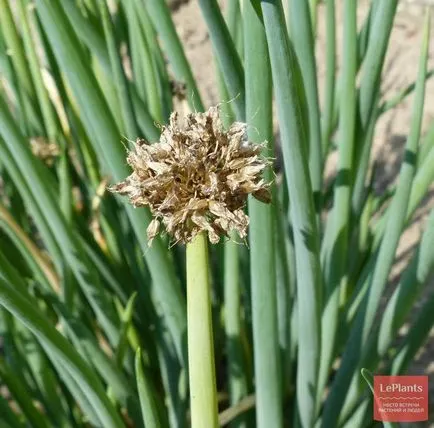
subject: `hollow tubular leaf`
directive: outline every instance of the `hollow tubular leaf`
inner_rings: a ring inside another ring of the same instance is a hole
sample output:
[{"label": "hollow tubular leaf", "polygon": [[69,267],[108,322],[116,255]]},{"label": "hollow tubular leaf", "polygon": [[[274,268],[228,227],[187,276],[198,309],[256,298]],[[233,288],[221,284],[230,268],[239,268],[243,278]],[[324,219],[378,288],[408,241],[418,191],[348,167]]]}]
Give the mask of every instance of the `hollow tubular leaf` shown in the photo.
[{"label": "hollow tubular leaf", "polygon": [[298,320],[300,331],[298,347],[297,398],[299,414],[303,425],[312,426],[315,413],[315,394],[311,391],[316,389],[319,362],[320,340],[321,276],[319,258],[319,240],[315,216],[314,201],[308,170],[306,133],[303,127],[300,102],[300,89],[297,85],[301,85],[297,61],[292,47],[288,39],[281,0],[262,0],[261,4],[267,38],[279,120],[286,177],[291,202],[290,206],[296,257],[298,310],[299,316]]},{"label": "hollow tubular leaf", "polygon": [[[45,0],[37,0],[37,10],[45,27],[57,58],[69,81],[82,113],[82,119],[88,133],[91,137],[97,152],[104,161],[116,181],[122,181],[130,172],[125,162],[125,155],[123,147],[120,143],[120,134],[116,126],[93,76],[87,67],[80,51],[77,36],[59,5]],[[148,249],[145,241],[146,237],[146,228],[150,221],[150,213],[145,210],[135,210],[131,205],[124,205],[137,238],[144,252],[155,285],[155,295],[160,304],[171,335],[176,347],[179,359],[183,361],[182,339],[186,326],[185,302],[180,292],[174,270],[162,241],[158,239],[154,241],[152,249]]]},{"label": "hollow tubular leaf", "polygon": [[[277,316],[276,275],[274,224],[274,203],[266,205],[250,197],[249,204],[250,228],[249,232],[250,246],[250,264],[253,334],[256,394],[256,424],[259,428],[270,426],[281,427],[283,422],[281,387],[281,379]],[[250,125],[248,129],[248,140],[253,143],[267,142],[263,152],[264,157],[272,157],[273,152],[272,147],[273,134],[272,127],[272,88],[271,73],[266,36],[263,22],[256,12],[250,1],[246,0],[244,4],[244,29],[246,84],[246,122]],[[263,175],[267,182],[272,181],[272,172],[270,168]]]},{"label": "hollow tubular leaf", "polygon": [[116,317],[107,292],[102,288],[98,278],[93,271],[93,267],[84,256],[80,244],[76,236],[68,226],[59,208],[55,202],[53,192],[50,188],[50,183],[44,180],[45,176],[40,176],[42,165],[38,164],[36,158],[31,154],[30,149],[13,120],[4,102],[0,98],[0,133],[21,170],[25,172],[24,178],[27,186],[37,196],[36,200],[41,211],[50,227],[58,245],[84,292],[110,340],[116,340],[117,334]]},{"label": "hollow tubular leaf", "polygon": [[68,373],[74,377],[79,387],[87,396],[102,425],[108,428],[123,428],[123,424],[115,409],[107,397],[100,381],[92,370],[86,364],[74,349],[70,343],[54,328],[44,314],[40,312],[28,298],[15,289],[11,284],[0,278],[0,304],[3,306],[26,325],[38,339],[46,351],[49,357],[61,361]]},{"label": "hollow tubular leaf", "polygon": [[341,74],[340,114],[340,122],[338,151],[339,155],[337,176],[335,184],[334,204],[327,227],[331,228],[329,245],[327,249],[326,284],[327,296],[322,318],[321,360],[319,377],[318,400],[322,395],[334,357],[335,341],[338,326],[340,294],[345,291],[345,269],[347,261],[349,238],[348,226],[350,222],[351,204],[351,175],[353,158],[356,105],[356,77],[357,59],[356,54],[357,32],[357,4],[350,0],[346,0],[344,4],[344,27],[343,38],[344,42],[343,63]]},{"label": "hollow tubular leaf", "polygon": [[155,391],[152,390],[149,380],[146,376],[143,367],[141,350],[138,348],[135,358],[135,369],[138,393],[139,393],[142,415],[145,427],[160,428],[161,424],[159,420],[158,411],[155,402]]},{"label": "hollow tubular leaf", "polygon": [[327,155],[332,131],[333,122],[334,100],[335,95],[336,53],[336,33],[335,0],[326,0],[326,64],[325,93],[323,110],[322,127],[322,149],[324,158]]},{"label": "hollow tubular leaf", "polygon": [[212,43],[216,53],[217,60],[220,66],[230,97],[234,99],[234,103],[239,121],[245,121],[245,97],[244,76],[242,64],[235,46],[216,0],[199,0],[200,7],[207,23]]},{"label": "hollow tubular leaf", "polygon": [[339,414],[336,410],[342,408],[353,374],[357,370],[363,348],[366,346],[368,336],[373,325],[380,300],[383,291],[392,265],[397,247],[405,222],[416,164],[418,146],[421,129],[422,114],[424,102],[429,33],[429,17],[428,15],[425,24],[419,67],[413,115],[409,135],[407,141],[397,189],[389,209],[389,215],[384,236],[380,246],[372,274],[369,280],[369,286],[359,309],[343,354],[342,363],[334,380],[332,389],[325,405],[322,423],[323,428],[337,425]]},{"label": "hollow tubular leaf", "polygon": [[[322,174],[322,152],[321,135],[320,114],[315,56],[315,45],[313,35],[313,28],[309,6],[307,1],[289,0],[289,17],[290,37],[302,71],[303,83],[305,88],[308,111],[308,122],[306,125],[309,129],[309,167],[312,186],[314,193],[318,198],[321,192]],[[315,5],[311,5],[311,10],[316,10],[316,1]],[[317,210],[320,206],[320,202],[317,198]]]},{"label": "hollow tubular leaf", "polygon": [[164,49],[173,68],[174,74],[177,79],[186,83],[188,90],[188,94],[187,98],[190,106],[194,111],[203,111],[204,109],[194,77],[184,52],[182,45],[178,36],[173,22],[171,18],[170,11],[165,0],[144,1],[143,2],[148,11],[150,17],[162,41]]},{"label": "hollow tubular leaf", "polygon": [[379,81],[389,40],[398,1],[396,0],[383,0],[378,2],[373,19],[369,37],[369,43],[362,69],[362,74],[360,86],[360,95],[359,100],[361,127],[365,130],[379,90]]},{"label": "hollow tubular leaf", "polygon": [[124,127],[126,134],[129,139],[135,139],[139,134],[137,124],[131,99],[127,79],[124,72],[120,56],[118,50],[112,20],[109,13],[107,5],[104,0],[99,0],[99,4],[100,14],[102,18],[103,24],[107,47],[109,54],[112,71],[116,84],[116,88],[119,101],[121,105],[121,109]]}]

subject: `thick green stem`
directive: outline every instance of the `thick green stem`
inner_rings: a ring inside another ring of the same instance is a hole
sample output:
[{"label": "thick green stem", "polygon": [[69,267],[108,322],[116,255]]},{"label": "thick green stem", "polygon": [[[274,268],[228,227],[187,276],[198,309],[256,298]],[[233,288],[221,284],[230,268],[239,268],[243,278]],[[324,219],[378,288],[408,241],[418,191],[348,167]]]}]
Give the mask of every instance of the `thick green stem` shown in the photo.
[{"label": "thick green stem", "polygon": [[215,372],[210,293],[209,266],[206,234],[201,233],[191,243],[187,244],[186,258],[187,268],[187,311],[188,333],[188,351],[191,411],[191,428],[207,427],[212,428],[218,426]]}]

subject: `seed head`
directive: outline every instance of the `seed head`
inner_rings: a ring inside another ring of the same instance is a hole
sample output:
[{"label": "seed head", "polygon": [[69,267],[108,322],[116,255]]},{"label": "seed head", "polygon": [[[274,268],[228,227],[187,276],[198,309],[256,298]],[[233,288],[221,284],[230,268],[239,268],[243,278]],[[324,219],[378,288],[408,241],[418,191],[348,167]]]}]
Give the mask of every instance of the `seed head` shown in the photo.
[{"label": "seed head", "polygon": [[60,154],[59,146],[57,144],[48,142],[42,137],[38,137],[30,139],[30,143],[32,152],[35,156],[41,159],[50,167],[54,162],[55,158],[59,156]]},{"label": "seed head", "polygon": [[231,230],[236,230],[242,239],[246,236],[249,219],[243,210],[249,193],[265,203],[270,202],[269,184],[261,178],[262,172],[271,163],[260,156],[262,145],[249,144],[246,138],[246,124],[236,122],[226,132],[223,127],[217,107],[212,107],[205,113],[189,113],[182,122],[176,113],[172,113],[169,124],[163,127],[160,141],[152,145],[147,145],[144,140],[137,139],[134,149],[128,153],[127,161],[134,171],[124,181],[111,187],[110,190],[129,197],[131,204],[136,207],[149,206],[154,218],[147,230],[149,245],[159,232],[161,222],[175,242],[188,243],[201,231],[207,231],[211,243],[217,243],[222,235],[227,236]]}]

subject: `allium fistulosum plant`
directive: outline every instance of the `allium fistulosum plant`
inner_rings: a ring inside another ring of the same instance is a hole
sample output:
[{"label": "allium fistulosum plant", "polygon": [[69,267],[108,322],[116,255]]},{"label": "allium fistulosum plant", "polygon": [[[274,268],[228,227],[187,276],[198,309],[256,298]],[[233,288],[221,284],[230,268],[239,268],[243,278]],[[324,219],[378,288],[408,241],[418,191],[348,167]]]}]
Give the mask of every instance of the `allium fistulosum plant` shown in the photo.
[{"label": "allium fistulosum plant", "polygon": [[[394,289],[386,289],[400,239],[434,181],[434,123],[424,136],[421,129],[426,81],[433,74],[427,68],[430,23],[428,11],[422,39],[419,69],[415,82],[388,100],[382,96],[382,75],[398,0],[371,0],[367,19],[358,20],[356,0],[343,0],[343,33],[336,32],[336,1],[287,0],[229,0],[223,10],[216,0],[198,0],[215,58],[219,106],[205,105],[194,77],[198,72],[188,61],[165,0],[0,0],[0,427],[215,427],[373,427],[370,373],[404,374],[434,326],[433,296],[427,297],[416,312],[413,308],[433,276],[434,211],[428,216],[424,231]],[[380,117],[410,95],[414,95],[412,116],[397,182],[380,194],[374,190],[373,136]],[[315,60],[316,28],[320,19],[326,19],[326,75],[322,89]],[[332,154],[339,160],[331,181],[325,178],[325,165]],[[337,67],[338,39],[342,40],[341,67]],[[410,324],[404,336],[398,332],[406,322]]]}]

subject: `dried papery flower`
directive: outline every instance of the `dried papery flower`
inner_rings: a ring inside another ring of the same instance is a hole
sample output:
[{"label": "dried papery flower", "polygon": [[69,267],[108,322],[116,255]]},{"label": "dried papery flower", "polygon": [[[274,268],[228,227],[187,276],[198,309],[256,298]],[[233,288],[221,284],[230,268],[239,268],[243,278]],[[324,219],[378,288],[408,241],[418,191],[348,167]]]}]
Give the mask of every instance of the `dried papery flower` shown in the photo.
[{"label": "dried papery flower", "polygon": [[55,158],[59,156],[60,152],[58,145],[54,143],[50,143],[42,137],[37,137],[30,140],[31,149],[33,154],[37,157],[43,160],[47,165],[51,166],[53,163]]},{"label": "dried papery flower", "polygon": [[184,115],[191,111],[187,99],[187,87],[185,83],[172,78],[170,81],[171,92],[172,92],[174,110],[178,112],[179,114]]},{"label": "dried papery flower", "polygon": [[170,81],[170,85],[173,97],[178,101],[182,101],[186,99],[187,91],[187,87],[185,83],[174,79]]},{"label": "dried papery flower", "polygon": [[131,203],[136,207],[149,206],[154,218],[147,230],[149,245],[158,233],[162,222],[169,234],[176,242],[189,243],[199,232],[207,231],[211,243],[217,243],[223,233],[226,237],[231,230],[236,230],[242,239],[246,236],[249,219],[243,210],[249,193],[263,202],[270,202],[269,184],[261,178],[263,170],[271,163],[260,155],[263,146],[249,143],[246,138],[246,123],[234,123],[226,132],[223,127],[218,107],[212,107],[205,113],[189,113],[184,120],[179,119],[177,113],[172,113],[168,126],[162,127],[162,133],[159,142],[152,145],[145,144],[144,140],[138,139],[133,150],[128,153],[127,160],[134,172],[122,182],[111,187],[110,190],[129,197]]}]

